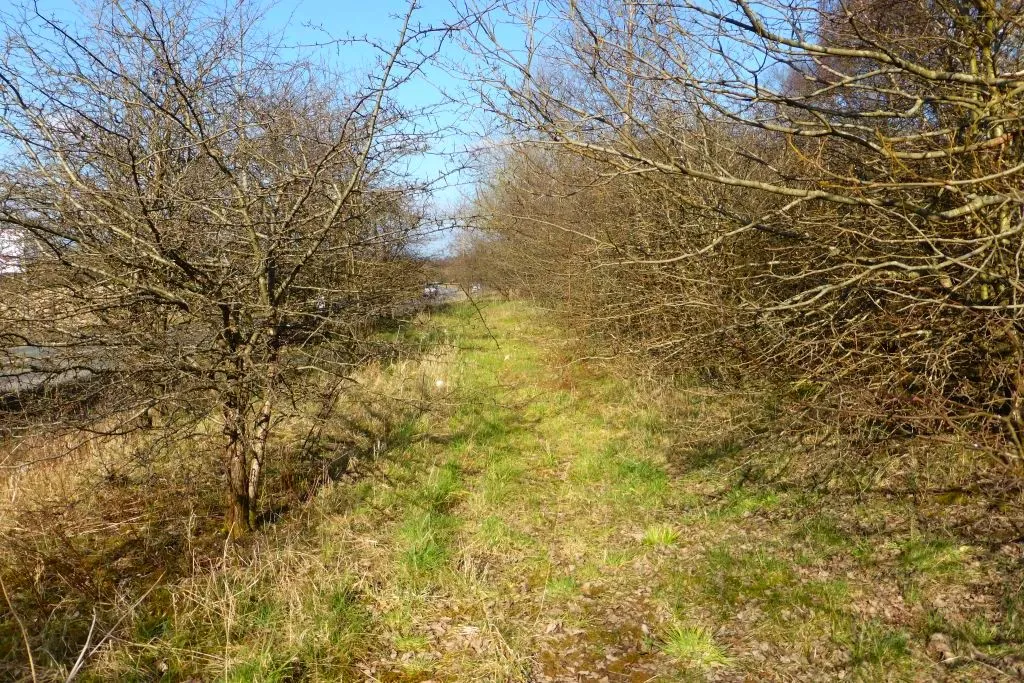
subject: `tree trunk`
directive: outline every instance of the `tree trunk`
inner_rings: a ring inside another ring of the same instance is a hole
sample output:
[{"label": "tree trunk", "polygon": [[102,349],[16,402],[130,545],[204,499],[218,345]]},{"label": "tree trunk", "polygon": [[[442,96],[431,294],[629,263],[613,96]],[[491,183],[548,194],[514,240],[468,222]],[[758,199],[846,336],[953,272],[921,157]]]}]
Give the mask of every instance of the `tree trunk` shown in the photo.
[{"label": "tree trunk", "polygon": [[268,377],[263,401],[255,424],[253,444],[249,462],[248,491],[250,526],[255,526],[258,513],[258,504],[264,463],[270,431],[273,405],[273,387],[276,376],[276,369],[273,365],[268,372]]},{"label": "tree trunk", "polygon": [[251,516],[251,503],[243,422],[243,418],[240,407],[229,402],[224,408],[225,425],[224,430],[227,441],[225,445],[225,490],[226,494],[225,529],[230,538],[239,538],[252,530]]}]

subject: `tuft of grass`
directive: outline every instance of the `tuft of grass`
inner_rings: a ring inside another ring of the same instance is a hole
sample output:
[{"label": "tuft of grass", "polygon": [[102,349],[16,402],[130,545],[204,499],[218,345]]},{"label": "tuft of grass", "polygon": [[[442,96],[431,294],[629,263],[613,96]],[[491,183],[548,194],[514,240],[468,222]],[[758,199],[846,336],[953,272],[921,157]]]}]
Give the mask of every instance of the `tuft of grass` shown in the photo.
[{"label": "tuft of grass", "polygon": [[974,645],[981,647],[995,645],[1000,643],[1002,636],[1000,628],[981,615],[975,615],[964,622],[957,631],[957,634]]},{"label": "tuft of grass", "polygon": [[581,444],[581,451],[573,463],[569,473],[569,479],[574,484],[587,486],[602,482],[612,477],[615,471],[614,467],[615,453],[616,449],[614,445],[610,445],[600,451],[595,451],[588,448],[589,444]]},{"label": "tuft of grass", "polygon": [[503,459],[488,466],[483,479],[483,497],[485,502],[490,505],[498,505],[504,502],[514,494],[522,478],[523,472],[522,468],[509,459]]},{"label": "tuft of grass", "polygon": [[795,529],[794,536],[798,539],[809,543],[817,549],[828,554],[848,546],[850,542],[849,537],[833,517],[826,515],[814,515],[806,519]]},{"label": "tuft of grass", "polygon": [[450,513],[462,492],[460,466],[453,461],[440,466],[431,468],[427,476],[414,491],[412,496],[413,508],[408,513],[398,532],[404,549],[400,557],[400,563],[407,573],[415,575],[434,572],[446,564],[449,556],[449,550],[459,519]]},{"label": "tuft of grass", "polygon": [[742,488],[736,488],[729,493],[722,503],[718,511],[719,515],[723,517],[744,517],[760,511],[776,507],[779,503],[779,497],[773,492],[763,492]]},{"label": "tuft of grass", "polygon": [[401,535],[406,547],[401,557],[402,566],[411,574],[429,573],[437,570],[446,564],[449,554],[449,547],[456,521],[453,516],[433,511],[419,512],[407,518],[401,529]]},{"label": "tuft of grass", "polygon": [[619,461],[616,472],[620,488],[626,496],[629,504],[649,508],[658,507],[663,503],[668,491],[668,476],[664,469],[646,459],[634,458],[627,458]]},{"label": "tuft of grass", "polygon": [[733,553],[725,548],[717,548],[708,553],[700,570],[699,576],[707,595],[715,601],[734,607],[755,600],[762,602],[769,606],[785,605],[791,601],[788,596],[799,581],[792,567],[783,560],[763,552]]},{"label": "tuft of grass", "polygon": [[1003,614],[1001,629],[1006,635],[1007,639],[1014,641],[1024,641],[1024,595],[1020,590],[1015,590],[1005,595],[1002,602]]},{"label": "tuft of grass", "polygon": [[577,580],[572,576],[551,577],[545,584],[545,592],[552,597],[559,598],[565,598],[577,594],[579,590],[579,585]]},{"label": "tuft of grass", "polygon": [[427,636],[420,634],[412,634],[410,635],[401,635],[395,638],[393,644],[395,650],[402,653],[411,652],[416,653],[428,650],[430,646],[430,640]]},{"label": "tuft of grass", "polygon": [[534,540],[528,535],[516,530],[501,517],[496,515],[490,515],[481,521],[474,534],[477,540],[485,547],[491,550],[500,550],[506,552],[525,549],[534,544]]},{"label": "tuft of grass", "polygon": [[702,626],[688,624],[674,620],[665,631],[662,637],[661,649],[668,656],[687,667],[704,669],[729,665],[730,661],[723,649],[715,643],[712,634]]},{"label": "tuft of grass", "polygon": [[634,558],[635,553],[629,550],[619,549],[605,549],[601,559],[604,566],[611,568],[620,568],[624,566]]},{"label": "tuft of grass", "polygon": [[494,515],[492,515],[483,519],[479,527],[478,535],[485,546],[491,549],[501,548],[509,544],[511,537],[511,530],[502,518]]},{"label": "tuft of grass", "polygon": [[855,625],[849,644],[852,664],[859,667],[876,671],[894,668],[898,665],[905,663],[909,656],[909,638],[905,632],[889,630],[882,623],[873,620]]},{"label": "tuft of grass", "polygon": [[420,486],[415,497],[415,502],[424,509],[434,512],[445,512],[454,505],[460,488],[460,466],[454,462],[449,462],[441,467],[431,469],[426,481]]},{"label": "tuft of grass", "polygon": [[726,614],[750,604],[756,604],[772,621],[784,623],[800,610],[809,609],[830,619],[841,619],[849,597],[849,586],[842,580],[805,581],[800,578],[792,563],[763,551],[745,552],[733,552],[726,548],[716,548],[707,554],[703,563],[699,564],[693,577],[705,600]]},{"label": "tuft of grass", "polygon": [[948,542],[939,540],[927,540],[919,538],[911,538],[900,545],[899,565],[906,571],[929,577],[943,576],[953,574],[963,568],[964,551]]},{"label": "tuft of grass", "polygon": [[300,660],[294,657],[285,658],[270,652],[260,652],[255,656],[235,666],[228,673],[225,680],[231,683],[244,683],[250,681],[265,681],[269,683],[285,683],[303,677],[304,668]]},{"label": "tuft of grass", "polygon": [[642,541],[645,545],[657,547],[662,547],[674,544],[679,539],[679,533],[675,528],[668,524],[656,524],[647,528],[643,533]]}]

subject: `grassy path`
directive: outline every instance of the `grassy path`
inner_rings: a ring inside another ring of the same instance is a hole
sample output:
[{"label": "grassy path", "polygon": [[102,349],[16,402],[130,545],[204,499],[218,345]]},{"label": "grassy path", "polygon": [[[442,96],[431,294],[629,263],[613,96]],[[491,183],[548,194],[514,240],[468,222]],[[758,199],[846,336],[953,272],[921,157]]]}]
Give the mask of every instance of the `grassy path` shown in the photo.
[{"label": "grassy path", "polygon": [[[487,305],[485,328],[471,307],[458,307],[431,320],[432,336],[449,340],[455,349],[419,366],[419,382],[433,394],[434,410],[388,428],[392,456],[371,476],[335,485],[320,495],[306,532],[268,540],[251,565],[198,583],[177,597],[173,615],[133,666],[191,676],[203,651],[226,680],[533,681],[768,680],[1011,680],[1006,658],[1022,629],[1012,595],[981,588],[997,584],[974,548],[913,532],[867,536],[863,530],[884,528],[903,512],[893,503],[850,503],[842,510],[810,494],[737,485],[738,444],[689,432],[743,410],[706,391],[659,392],[564,360],[556,333],[529,307],[516,303]],[[949,668],[934,661],[948,642],[971,654]]]},{"label": "grassy path", "polygon": [[[946,591],[980,578],[967,549],[928,539],[910,539],[893,547],[897,578],[870,541],[847,536],[837,516],[809,497],[730,485],[732,443],[709,441],[680,457],[673,447],[686,423],[668,428],[663,401],[640,387],[566,363],[559,351],[558,334],[522,304],[488,306],[486,329],[467,307],[437,321],[460,347],[445,382],[455,409],[443,430],[452,439],[426,448],[416,484],[389,490],[399,517],[381,538],[383,575],[376,615],[384,624],[382,649],[391,658],[364,672],[383,679],[590,681],[741,680],[754,675],[780,679],[858,678],[864,680],[940,678],[947,674],[926,653],[927,610],[907,604],[907,597],[923,602],[931,585]],[[727,410],[716,396],[694,392],[682,413],[699,425]],[[1001,676],[981,663],[956,672],[965,679]],[[887,513],[867,508],[864,515]]]}]

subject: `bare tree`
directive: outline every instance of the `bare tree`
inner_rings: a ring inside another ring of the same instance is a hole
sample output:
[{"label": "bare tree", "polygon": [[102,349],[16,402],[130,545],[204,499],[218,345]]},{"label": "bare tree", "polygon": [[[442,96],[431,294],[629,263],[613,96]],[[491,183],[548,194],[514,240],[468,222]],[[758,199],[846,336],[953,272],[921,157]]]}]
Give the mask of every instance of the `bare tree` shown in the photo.
[{"label": "bare tree", "polygon": [[[730,332],[730,344],[765,374],[815,387],[815,403],[902,429],[930,432],[960,430],[987,441],[1015,479],[1020,476],[1022,376],[1021,325],[1022,150],[1019,139],[1024,81],[1021,46],[1024,35],[1020,2],[898,2],[749,3],[745,1],[619,3],[575,0],[551,3],[501,3],[501,9],[469,2],[465,12],[478,20],[469,48],[486,66],[472,73],[482,102],[504,122],[507,139],[579,158],[589,170],[557,191],[591,196],[600,185],[635,197],[621,229],[602,235],[573,222],[586,214],[543,216],[553,230],[587,232],[593,255],[582,261],[588,272],[614,272],[615,296],[587,314],[591,320],[607,320],[628,306],[631,319],[665,319],[671,329],[640,326],[634,340],[644,349],[699,349],[716,337],[687,334],[684,311],[713,310],[711,330]],[[519,25],[518,33],[502,29],[503,21]],[[634,282],[633,300],[622,289]]]},{"label": "bare tree", "polygon": [[[31,245],[32,259],[24,276],[9,282],[0,346],[43,350],[7,362],[8,374],[47,389],[49,397],[92,401],[78,425],[112,435],[150,423],[157,410],[189,428],[213,418],[222,433],[221,469],[227,498],[225,528],[235,537],[254,525],[277,402],[286,374],[308,364],[316,342],[328,337],[340,344],[409,295],[412,273],[406,250],[422,221],[415,198],[423,186],[400,175],[401,159],[425,144],[404,127],[410,113],[395,105],[390,93],[419,63],[399,58],[416,38],[409,26],[416,3],[410,3],[398,39],[366,86],[345,86],[320,65],[293,58],[261,31],[259,8],[243,2],[224,9],[188,0],[104,0],[93,5],[87,30],[72,29],[30,7],[4,14],[5,46],[0,63],[0,221]],[[331,367],[321,352],[314,363],[320,370],[344,375],[345,366]]]}]

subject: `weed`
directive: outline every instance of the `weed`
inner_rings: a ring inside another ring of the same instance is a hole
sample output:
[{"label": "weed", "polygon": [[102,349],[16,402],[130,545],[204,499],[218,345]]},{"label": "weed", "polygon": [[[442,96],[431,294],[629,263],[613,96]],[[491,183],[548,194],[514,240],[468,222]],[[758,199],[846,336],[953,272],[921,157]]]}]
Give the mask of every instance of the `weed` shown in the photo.
[{"label": "weed", "polygon": [[619,568],[624,566],[634,557],[634,553],[627,550],[611,550],[605,549],[602,559],[604,566],[612,568]]},{"label": "weed", "polygon": [[880,670],[894,666],[906,660],[909,654],[908,637],[906,633],[889,629],[879,622],[873,620],[855,625],[849,644],[852,664],[871,670]]},{"label": "weed", "polygon": [[775,507],[780,503],[779,497],[775,493],[758,491],[742,488],[732,489],[725,498],[718,510],[719,515],[723,517],[740,517],[750,515],[757,512]]},{"label": "weed", "polygon": [[661,546],[668,546],[673,544],[679,539],[679,533],[673,526],[666,524],[657,524],[647,528],[643,533],[642,541],[645,545],[658,547]]},{"label": "weed", "polygon": [[899,560],[902,568],[906,571],[932,577],[953,574],[963,567],[964,550],[955,546],[948,542],[937,540],[927,540],[915,537],[901,544]]},{"label": "weed", "polygon": [[697,625],[690,625],[674,620],[665,631],[662,637],[662,649],[665,654],[686,666],[702,669],[727,665],[731,662],[723,650],[715,643],[711,633],[704,627]]},{"label": "weed", "polygon": [[545,583],[545,593],[554,598],[565,598],[577,594],[579,590],[579,585],[576,579],[571,576],[563,576],[551,578]]}]

